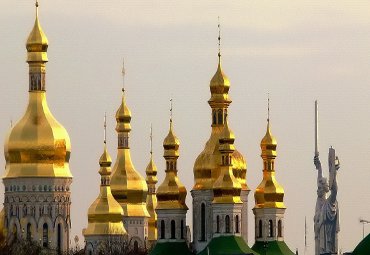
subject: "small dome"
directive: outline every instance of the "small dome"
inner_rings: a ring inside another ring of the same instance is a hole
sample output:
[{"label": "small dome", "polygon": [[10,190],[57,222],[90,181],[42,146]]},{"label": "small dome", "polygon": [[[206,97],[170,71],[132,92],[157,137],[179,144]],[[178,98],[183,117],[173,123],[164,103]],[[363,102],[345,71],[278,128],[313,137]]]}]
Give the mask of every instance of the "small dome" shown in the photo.
[{"label": "small dome", "polygon": [[170,129],[168,134],[164,140],[163,145],[165,148],[166,150],[167,146],[169,148],[173,148],[177,149],[178,148],[180,143],[178,138],[177,137],[174,133],[172,125],[172,120],[171,118],[170,125]]},{"label": "small dome", "polygon": [[227,94],[229,90],[230,86],[230,82],[228,78],[224,72],[223,71],[221,65],[221,60],[219,60],[218,67],[216,72],[212,78],[210,82],[210,86],[211,94]]},{"label": "small dome", "polygon": [[43,31],[39,22],[38,16],[37,14],[35,21],[34,26],[31,32],[28,37],[26,44],[27,51],[30,52],[46,52],[48,47],[48,40],[44,32]]},{"label": "small dome", "polygon": [[102,155],[101,156],[99,160],[99,164],[102,172],[98,172],[101,174],[110,175],[111,171],[110,167],[112,162],[111,157],[108,152],[107,150],[106,143],[104,146],[104,150]]},{"label": "small dome", "polygon": [[152,155],[150,159],[150,160],[146,168],[146,180],[147,184],[156,184],[158,182],[157,175],[157,168],[155,164]]}]

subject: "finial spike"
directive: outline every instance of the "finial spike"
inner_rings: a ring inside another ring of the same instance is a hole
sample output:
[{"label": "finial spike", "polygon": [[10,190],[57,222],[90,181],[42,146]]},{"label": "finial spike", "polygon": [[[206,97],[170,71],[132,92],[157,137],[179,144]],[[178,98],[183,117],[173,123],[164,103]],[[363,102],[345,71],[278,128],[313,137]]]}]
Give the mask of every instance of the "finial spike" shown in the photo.
[{"label": "finial spike", "polygon": [[269,124],[270,118],[270,97],[268,92],[268,116],[267,121]]},{"label": "finial spike", "polygon": [[150,129],[150,153],[152,157],[153,151],[153,139],[152,128],[152,124],[151,122]]},{"label": "finial spike", "polygon": [[106,125],[107,127],[106,122],[106,113],[105,111],[104,118],[104,144],[106,144]]},{"label": "finial spike", "polygon": [[123,57],[122,72],[122,80],[123,78],[122,83],[122,90],[124,93],[125,89],[125,70],[124,59]]},{"label": "finial spike", "polygon": [[220,18],[218,15],[218,57],[220,62],[221,54],[221,29],[220,22]]},{"label": "finial spike", "polygon": [[38,0],[35,1],[36,13],[36,17],[38,17],[38,7],[39,5]]},{"label": "finial spike", "polygon": [[170,103],[170,122],[172,125],[173,113],[173,100],[171,96]]}]

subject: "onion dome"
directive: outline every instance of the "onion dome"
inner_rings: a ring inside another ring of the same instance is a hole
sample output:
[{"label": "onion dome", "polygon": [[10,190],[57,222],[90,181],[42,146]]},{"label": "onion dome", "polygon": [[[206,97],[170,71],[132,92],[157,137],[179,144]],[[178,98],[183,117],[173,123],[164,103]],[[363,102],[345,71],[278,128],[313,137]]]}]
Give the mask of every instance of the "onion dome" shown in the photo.
[{"label": "onion dome", "polygon": [[275,177],[275,168],[274,161],[276,157],[276,152],[277,142],[275,138],[271,133],[269,119],[267,125],[267,130],[265,135],[261,141],[261,148],[262,152],[261,156],[263,160],[264,167],[263,172],[263,179],[257,188],[255,192],[255,208],[286,208],[283,202],[284,194],[284,190],[282,186],[278,183]]},{"label": "onion dome", "polygon": [[179,156],[179,140],[174,133],[173,129],[172,118],[170,121],[170,129],[168,134],[163,143],[164,151],[164,157],[166,161],[166,175],[164,180],[157,190],[157,198],[158,202],[156,210],[163,209],[183,209],[187,210],[188,208],[185,201],[186,199],[187,191],[184,185],[180,181],[177,175],[177,160]]},{"label": "onion dome", "polygon": [[[231,101],[228,94],[230,86],[229,80],[222,70],[221,63],[221,58],[219,54],[219,60],[217,70],[210,83],[211,98],[208,102],[212,109],[212,130],[211,135],[205,146],[204,150],[200,154],[195,161],[193,170],[194,172],[194,185],[193,190],[203,190],[212,189],[213,184],[220,174],[219,164],[220,165],[219,139],[225,123],[225,117],[227,114],[227,109]],[[235,149],[232,155],[232,163],[234,175],[240,183],[243,190],[249,190],[249,189],[246,183],[246,171],[247,167],[246,160],[239,151]]]},{"label": "onion dome", "polygon": [[124,94],[123,93],[121,104],[116,113],[116,130],[118,134],[118,143],[117,156],[112,175],[111,182],[111,188],[113,196],[121,205],[124,211],[124,216],[146,217],[150,216],[146,207],[146,202],[148,190],[148,187],[145,180],[138,171],[137,172],[132,162],[131,157],[129,143],[129,134],[131,130],[130,120],[131,122],[131,113],[126,103]]},{"label": "onion dome", "polygon": [[243,203],[240,199],[241,185],[239,181],[234,177],[232,166],[232,155],[235,149],[234,145],[235,137],[234,133],[231,130],[228,125],[228,121],[226,120],[223,130],[220,136],[219,143],[219,151],[221,155],[220,175],[215,182],[213,186],[214,199],[212,203]]},{"label": "onion dome", "polygon": [[[70,139],[66,130],[54,117],[50,111],[46,100],[45,83],[45,63],[47,59],[46,53],[48,44],[45,34],[42,31],[36,11],[36,19],[34,27],[27,41],[27,45],[29,69],[29,102],[25,114],[15,125],[10,131],[5,142],[4,151],[6,162],[5,178],[34,177],[55,177],[70,178],[72,177],[69,167],[69,161],[71,149]],[[36,3],[36,10],[38,5]]]},{"label": "onion dome", "polygon": [[88,227],[83,231],[84,236],[99,235],[125,235],[126,231],[123,225],[122,219],[123,215],[123,210],[121,206],[114,198],[111,192],[110,183],[111,165],[112,161],[105,144],[104,151],[99,160],[100,169],[99,173],[101,176],[100,193],[97,199],[91,205],[88,210]]}]

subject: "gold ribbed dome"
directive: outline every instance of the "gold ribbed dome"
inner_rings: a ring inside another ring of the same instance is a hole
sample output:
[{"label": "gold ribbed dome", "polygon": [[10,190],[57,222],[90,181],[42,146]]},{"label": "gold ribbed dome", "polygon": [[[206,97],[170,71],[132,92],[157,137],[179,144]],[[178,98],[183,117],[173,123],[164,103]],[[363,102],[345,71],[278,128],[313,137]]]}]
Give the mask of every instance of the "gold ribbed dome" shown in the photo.
[{"label": "gold ribbed dome", "polygon": [[112,193],[115,199],[119,202],[123,209],[125,216],[148,217],[150,216],[146,207],[146,203],[148,188],[145,180],[138,171],[137,172],[132,163],[129,145],[129,134],[131,130],[130,120],[131,122],[131,113],[125,101],[125,97],[123,94],[121,104],[116,114],[116,122],[117,120],[116,130],[118,134],[118,145],[117,156],[112,175],[111,186]]},{"label": "gold ribbed dome", "polygon": [[255,208],[286,208],[283,201],[284,195],[284,190],[282,186],[277,182],[275,175],[275,168],[274,161],[276,157],[276,152],[277,142],[275,138],[271,133],[269,120],[268,123],[266,133],[264,137],[261,141],[261,149],[262,151],[261,156],[263,160],[264,167],[263,174],[263,179],[257,188],[255,192]]},{"label": "gold ribbed dome", "polygon": [[101,235],[125,235],[126,231],[123,225],[122,219],[123,215],[123,210],[121,206],[114,198],[111,192],[110,185],[111,163],[111,158],[109,154],[105,144],[104,151],[100,158],[99,163],[100,166],[99,173],[101,177],[100,193],[98,197],[88,209],[88,226],[83,232],[84,236]]},{"label": "gold ribbed dome", "polygon": [[179,140],[174,133],[173,129],[172,118],[170,124],[170,129],[168,134],[163,143],[164,151],[164,157],[166,161],[166,175],[164,180],[157,190],[157,197],[158,203],[156,209],[188,209],[185,201],[187,193],[185,186],[181,183],[177,175],[177,160],[179,156]]},{"label": "gold ribbed dome", "polygon": [[229,127],[226,119],[226,121],[223,130],[221,133],[219,141],[220,145],[219,148],[221,161],[220,170],[220,175],[216,180],[213,186],[214,199],[212,203],[242,203],[240,199],[241,185],[239,181],[234,177],[232,166],[232,161],[231,157],[235,149],[234,144],[235,136]]},{"label": "gold ribbed dome", "polygon": [[30,82],[29,89],[29,102],[25,114],[10,131],[5,143],[4,150],[6,162],[6,170],[4,178],[31,177],[61,177],[72,178],[69,168],[69,161],[71,148],[70,139],[67,132],[64,128],[54,117],[50,111],[46,101],[45,82],[45,63],[47,60],[47,40],[45,35],[42,30],[38,20],[38,15],[36,15],[35,25],[28,39],[27,44],[28,57]]},{"label": "gold ribbed dome", "polygon": [[[193,189],[196,190],[212,189],[214,181],[219,177],[220,171],[219,167],[220,163],[219,143],[220,135],[224,126],[224,118],[227,113],[227,109],[231,101],[228,94],[230,86],[229,80],[222,70],[221,63],[221,58],[219,58],[217,70],[210,82],[211,99],[208,102],[212,109],[212,120],[213,118],[211,136],[207,142],[204,149],[197,158],[194,164],[194,179],[195,183]],[[234,176],[240,183],[243,190],[249,190],[249,189],[246,183],[246,171],[247,165],[245,159],[239,151],[235,149],[232,155],[232,160]]]}]

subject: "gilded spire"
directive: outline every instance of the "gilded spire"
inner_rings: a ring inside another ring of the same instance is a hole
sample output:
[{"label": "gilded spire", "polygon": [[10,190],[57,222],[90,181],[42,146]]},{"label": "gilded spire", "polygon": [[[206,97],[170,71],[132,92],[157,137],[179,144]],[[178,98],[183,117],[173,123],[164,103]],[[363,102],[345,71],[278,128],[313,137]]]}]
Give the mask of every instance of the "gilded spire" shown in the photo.
[{"label": "gilded spire", "polygon": [[[125,95],[125,90],[122,88],[122,100],[119,108],[116,113],[116,128],[118,140],[117,156],[112,175],[111,184],[112,193],[115,199],[119,202],[123,209],[125,216],[146,217],[150,216],[147,209],[146,204],[148,189],[146,182],[139,172],[137,172],[132,162],[129,143],[129,136],[131,129],[131,112],[126,104]],[[123,77],[125,73],[123,70]]]},{"label": "gilded spire", "polygon": [[255,208],[286,208],[283,202],[284,194],[284,190],[282,186],[278,183],[275,177],[275,164],[277,142],[275,138],[271,133],[270,122],[270,100],[268,97],[268,109],[267,128],[266,133],[261,142],[261,156],[263,160],[263,180],[257,188],[255,192],[255,201],[256,203]]},{"label": "gilded spire", "polygon": [[188,208],[185,202],[187,193],[185,186],[181,183],[177,175],[177,160],[179,156],[179,147],[180,143],[173,130],[172,115],[172,100],[171,98],[170,119],[170,129],[168,134],[164,140],[163,144],[164,150],[164,157],[166,161],[166,175],[164,180],[158,188],[157,192],[157,196],[158,202],[157,209],[188,209]]},{"label": "gilded spire", "polygon": [[226,121],[222,132],[219,141],[220,145],[219,147],[221,162],[220,168],[221,168],[220,174],[213,186],[214,199],[212,203],[242,203],[240,198],[241,186],[240,182],[235,178],[233,171],[232,159],[232,155],[235,150],[234,144],[235,138],[234,134],[228,125],[227,116],[226,117]]},{"label": "gilded spire", "polygon": [[[101,175],[100,192],[99,196],[92,204],[89,208],[88,213],[88,226],[83,232],[84,236],[97,235],[125,235],[126,231],[123,225],[122,219],[123,215],[123,210],[119,203],[115,200],[111,192],[110,183],[111,165],[112,161],[107,149],[106,143],[106,139],[105,134],[104,137],[104,149],[99,161],[100,168],[98,173]],[[104,134],[106,133],[106,116],[104,119]]]},{"label": "gilded spire", "polygon": [[25,115],[12,127],[5,144],[6,172],[4,178],[33,177],[55,177],[72,178],[69,166],[69,161],[71,149],[70,140],[67,132],[64,128],[54,117],[50,111],[46,99],[45,81],[47,56],[48,41],[40,25],[38,11],[38,2],[36,2],[36,16],[34,26],[26,42],[27,56],[27,61],[29,65],[29,100]]},{"label": "gilded spire", "polygon": [[151,124],[150,131],[150,160],[148,165],[146,169],[146,180],[148,187],[148,193],[146,202],[148,211],[150,215],[150,217],[148,220],[148,240],[154,242],[157,240],[157,215],[155,211],[155,210],[157,206],[156,187],[155,186],[158,181],[157,176],[157,168],[154,162],[153,157],[153,150],[152,146],[153,142],[153,137],[152,126]]}]

